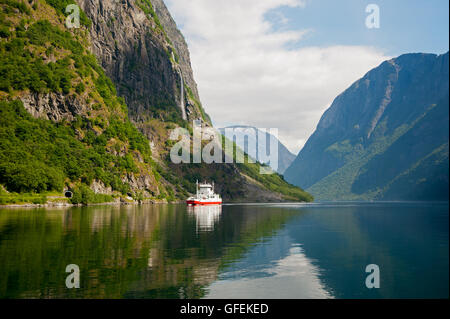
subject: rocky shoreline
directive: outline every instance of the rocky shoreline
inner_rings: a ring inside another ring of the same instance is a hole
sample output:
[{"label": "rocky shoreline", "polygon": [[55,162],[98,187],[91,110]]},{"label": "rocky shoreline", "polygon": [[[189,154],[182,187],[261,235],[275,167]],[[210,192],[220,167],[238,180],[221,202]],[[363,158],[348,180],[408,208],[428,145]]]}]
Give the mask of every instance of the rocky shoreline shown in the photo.
[{"label": "rocky shoreline", "polygon": [[102,203],[82,204],[75,204],[59,202],[42,204],[34,204],[30,203],[22,204],[18,204],[0,205],[0,209],[3,208],[63,208],[80,207],[103,206],[117,206],[140,205],[149,205],[172,204],[177,204],[184,203],[183,201],[169,202],[165,200],[146,200],[141,202],[135,201],[119,201]]}]

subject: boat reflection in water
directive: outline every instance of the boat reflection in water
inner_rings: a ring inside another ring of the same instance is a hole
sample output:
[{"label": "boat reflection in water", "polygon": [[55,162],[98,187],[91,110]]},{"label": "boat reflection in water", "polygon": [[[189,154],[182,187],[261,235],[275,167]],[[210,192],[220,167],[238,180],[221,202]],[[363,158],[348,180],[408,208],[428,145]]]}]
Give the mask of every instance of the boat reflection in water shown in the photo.
[{"label": "boat reflection in water", "polygon": [[214,231],[215,224],[219,222],[222,211],[222,205],[207,205],[205,206],[187,206],[188,214],[196,218],[196,229],[197,233],[202,232]]}]

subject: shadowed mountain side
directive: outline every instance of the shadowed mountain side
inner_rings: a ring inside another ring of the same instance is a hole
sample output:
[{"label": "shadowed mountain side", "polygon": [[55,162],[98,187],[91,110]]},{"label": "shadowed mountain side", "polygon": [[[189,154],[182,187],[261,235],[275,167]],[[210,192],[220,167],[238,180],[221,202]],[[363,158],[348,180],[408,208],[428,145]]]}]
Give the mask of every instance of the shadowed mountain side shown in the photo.
[{"label": "shadowed mountain side", "polygon": [[407,54],[383,63],[354,84],[337,98],[323,116],[316,130],[285,174],[286,181],[305,188],[320,200],[390,199],[427,200],[448,200],[448,143],[449,117],[448,113],[449,53],[443,55],[425,54]]}]

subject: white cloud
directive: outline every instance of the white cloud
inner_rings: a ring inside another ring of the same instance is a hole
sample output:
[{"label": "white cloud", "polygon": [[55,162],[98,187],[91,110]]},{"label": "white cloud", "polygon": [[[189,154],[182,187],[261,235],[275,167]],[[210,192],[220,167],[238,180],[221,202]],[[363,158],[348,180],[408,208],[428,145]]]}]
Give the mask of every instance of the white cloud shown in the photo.
[{"label": "white cloud", "polygon": [[233,124],[243,124],[266,128],[279,128],[280,138],[292,151],[298,152],[314,130],[322,114],[331,103],[335,97],[368,71],[379,64],[388,57],[375,48],[358,46],[306,47],[288,50],[287,45],[300,41],[309,30],[287,30],[273,31],[273,26],[264,18],[268,12],[281,6],[300,7],[305,6],[305,1],[292,0],[192,0],[167,0],[167,5],[179,25],[189,44],[194,72],[203,104],[217,127]]},{"label": "white cloud", "polygon": [[[259,264],[254,266],[247,267],[245,271],[239,270],[233,272],[225,273],[229,278],[213,282],[208,288],[208,294],[205,299],[244,299],[250,296],[254,299],[276,298],[281,299],[329,299],[334,298],[320,278],[321,269],[314,265],[312,261],[308,259],[301,247],[293,245],[288,256],[275,262],[272,267],[263,267]],[[253,271],[266,274],[253,279],[247,275]],[[278,287],[276,296],[273,293],[274,287]]]}]

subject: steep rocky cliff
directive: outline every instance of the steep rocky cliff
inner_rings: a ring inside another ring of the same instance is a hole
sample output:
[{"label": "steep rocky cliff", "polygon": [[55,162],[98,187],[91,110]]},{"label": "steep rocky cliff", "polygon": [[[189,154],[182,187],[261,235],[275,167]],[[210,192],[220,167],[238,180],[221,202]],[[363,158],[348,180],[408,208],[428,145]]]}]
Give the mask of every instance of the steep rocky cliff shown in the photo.
[{"label": "steep rocky cliff", "polygon": [[89,37],[84,27],[67,31],[61,11],[65,9],[64,2],[47,1],[26,2],[0,1],[2,35],[0,41],[0,100],[1,104],[0,151],[0,182],[11,192],[32,192],[41,193],[57,191],[62,193],[63,189],[71,190],[78,196],[76,202],[92,202],[113,200],[112,196],[131,196],[137,199],[163,198],[167,196],[165,183],[157,181],[148,141],[129,120],[127,107],[122,99],[117,97],[115,87],[98,64],[96,58],[89,50]]},{"label": "steep rocky cliff", "polygon": [[[200,100],[190,63],[190,58],[187,45],[162,1],[137,0],[131,1],[96,0],[77,0],[92,22],[90,32],[92,43],[92,51],[99,59],[108,76],[116,83],[118,95],[123,96],[129,108],[131,118],[137,122],[142,122],[152,118],[175,121],[182,119],[184,111],[190,120],[200,118],[209,121],[200,104]],[[181,110],[182,105],[186,107],[185,111]]]},{"label": "steep rocky cliff", "polygon": [[434,199],[448,199],[448,166],[449,116],[448,112],[449,62],[449,53],[443,55],[423,54],[407,54],[383,63],[354,84],[337,98],[323,116],[315,132],[285,174],[286,179],[295,184],[306,188],[319,199],[406,199],[411,200]]},{"label": "steep rocky cliff", "polygon": [[[173,164],[168,157],[173,142],[169,140],[171,130],[180,126],[192,131],[192,119],[200,120],[203,126],[211,127],[211,121],[202,108],[190,63],[189,52],[185,41],[162,1],[136,0],[34,0],[30,1],[0,0],[0,113],[0,185],[5,187],[0,203],[10,203],[16,200],[44,202],[49,191],[61,194],[63,189],[74,191],[73,203],[88,203],[114,200],[131,201],[171,201],[185,198],[195,190],[195,179],[214,180],[226,200],[252,201],[257,200],[313,200],[308,193],[287,183],[278,175],[259,175],[260,164]],[[68,29],[65,24],[66,6],[75,3],[81,7],[81,27]],[[38,193],[30,197],[16,196],[13,192],[22,193]]]},{"label": "steep rocky cliff", "polygon": [[[175,165],[168,160],[168,150],[170,130],[173,126],[169,122],[186,127],[191,127],[191,120],[201,119],[204,125],[211,126],[211,120],[203,110],[191,67],[189,50],[183,37],[162,0],[141,0],[121,2],[110,0],[79,0],[78,2],[92,21],[90,30],[93,51],[101,61],[107,73],[116,85],[119,95],[124,96],[129,108],[131,118],[135,124],[147,137],[152,142],[153,158],[158,163],[159,173],[169,182],[194,192],[193,183],[196,179],[215,180],[221,192],[226,200],[261,200],[279,201],[286,197],[280,190],[292,188],[279,176],[267,177],[248,169],[234,164],[200,165],[183,164]],[[299,189],[292,192],[298,194],[289,199],[301,198],[305,200],[311,199]],[[176,186],[174,193],[180,191]],[[186,110],[180,110],[184,105]]]},{"label": "steep rocky cliff", "polygon": [[193,97],[199,101],[200,99],[197,87],[192,70],[191,65],[190,55],[188,47],[184,37],[178,28],[176,24],[166,6],[162,0],[152,0],[151,2],[153,5],[156,13],[162,26],[171,42],[179,59],[177,60],[182,72],[184,80],[189,88],[192,89]]}]

